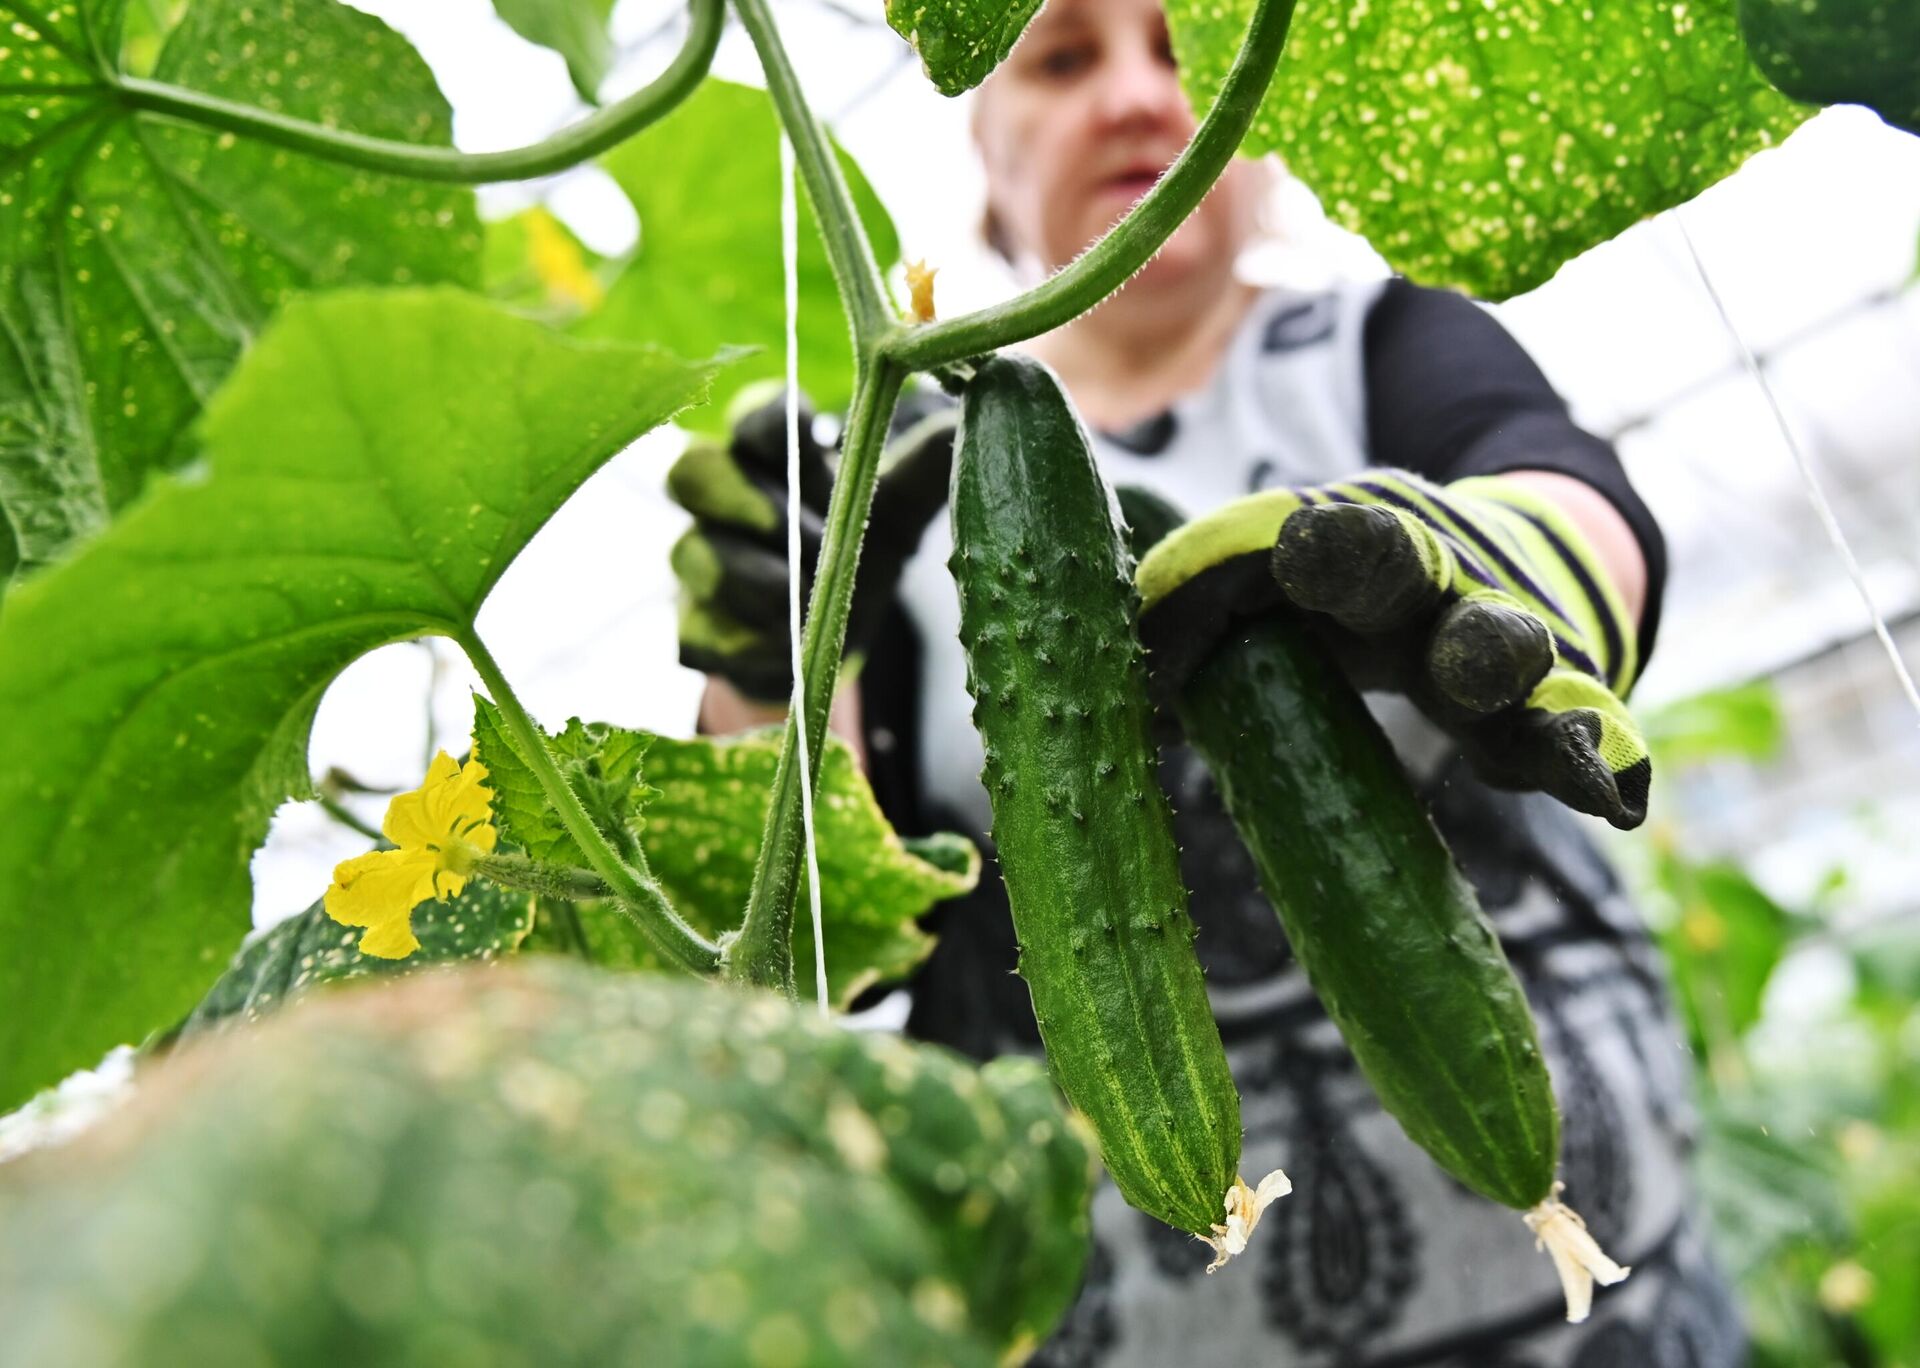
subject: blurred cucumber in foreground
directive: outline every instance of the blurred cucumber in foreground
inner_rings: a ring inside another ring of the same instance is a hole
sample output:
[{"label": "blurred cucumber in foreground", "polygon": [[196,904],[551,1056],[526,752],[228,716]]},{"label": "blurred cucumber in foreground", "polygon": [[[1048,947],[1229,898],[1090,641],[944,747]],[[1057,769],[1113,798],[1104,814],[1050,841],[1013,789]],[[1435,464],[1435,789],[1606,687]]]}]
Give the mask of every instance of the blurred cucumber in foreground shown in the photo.
[{"label": "blurred cucumber in foreground", "polygon": [[1085,1261],[1092,1158],[1037,1065],[1009,1059],[977,1070],[946,1052],[826,1025],[768,995],[557,963],[434,972],[386,987],[329,993],[258,1028],[184,1051],[145,1076],[127,1109],[75,1143],[0,1168],[0,1362],[15,1368],[117,1365],[554,1364],[991,1364],[1021,1361],[1067,1309]]}]

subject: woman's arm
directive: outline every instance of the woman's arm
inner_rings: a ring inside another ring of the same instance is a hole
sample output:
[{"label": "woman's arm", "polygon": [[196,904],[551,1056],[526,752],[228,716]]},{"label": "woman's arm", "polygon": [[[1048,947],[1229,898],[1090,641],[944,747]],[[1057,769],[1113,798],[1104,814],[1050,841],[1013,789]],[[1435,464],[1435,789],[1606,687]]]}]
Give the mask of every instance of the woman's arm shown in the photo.
[{"label": "woman's arm", "polygon": [[1652,514],[1633,488],[1612,445],[1578,427],[1536,363],[1495,318],[1463,295],[1391,281],[1368,316],[1363,346],[1369,452],[1374,464],[1412,471],[1440,484],[1471,476],[1501,475],[1551,499],[1588,537],[1639,626],[1639,659],[1647,660],[1657,631],[1666,570],[1665,544]]},{"label": "woman's arm", "polygon": [[[697,732],[703,735],[727,735],[785,721],[788,710],[786,706],[761,702],[747,697],[725,680],[717,676],[708,676],[695,723]],[[861,702],[857,685],[849,684],[840,690],[830,714],[829,729],[853,748],[858,763],[865,769],[867,760],[861,717]]]},{"label": "woman's arm", "polygon": [[1552,500],[1588,540],[1634,620],[1644,623],[1648,592],[1648,562],[1633,528],[1612,501],[1587,482],[1561,472],[1523,469],[1510,471],[1499,476]]}]

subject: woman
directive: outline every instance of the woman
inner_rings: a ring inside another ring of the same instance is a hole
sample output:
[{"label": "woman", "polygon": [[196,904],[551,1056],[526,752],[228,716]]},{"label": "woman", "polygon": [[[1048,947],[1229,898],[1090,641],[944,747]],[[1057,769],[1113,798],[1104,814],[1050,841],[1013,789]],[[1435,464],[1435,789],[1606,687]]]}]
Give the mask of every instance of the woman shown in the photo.
[{"label": "woman", "polygon": [[[1094,1203],[1095,1249],[1087,1284],[1067,1323],[1034,1361],[1045,1364],[1458,1365],[1458,1368],[1728,1367],[1744,1356],[1725,1289],[1702,1252],[1682,1168],[1691,1128],[1685,1067],[1654,952],[1634,910],[1567,810],[1543,792],[1494,791],[1461,754],[1511,787],[1536,788],[1628,826],[1640,819],[1646,767],[1635,753],[1599,765],[1562,724],[1575,715],[1505,707],[1499,725],[1463,722],[1417,662],[1394,658],[1386,638],[1350,633],[1347,654],[1454,725],[1450,736],[1396,696],[1369,696],[1495,923],[1533,1001],[1565,1117],[1562,1178],[1602,1245],[1635,1273],[1605,1293],[1584,1325],[1565,1324],[1559,1286],[1516,1216],[1452,1184],[1380,1110],[1296,967],[1202,766],[1183,747],[1163,762],[1179,823],[1198,945],[1242,1099],[1244,1171],[1285,1167],[1295,1193],[1269,1209],[1246,1254],[1215,1278],[1201,1245],[1127,1208],[1109,1184]],[[1654,640],[1665,554],[1650,516],[1605,444],[1575,428],[1540,372],[1487,315],[1459,297],[1397,282],[1318,294],[1261,291],[1237,281],[1267,169],[1238,162],[1144,272],[1092,313],[1029,348],[1059,374],[1092,430],[1100,463],[1115,486],[1139,486],[1202,518],[1183,533],[1203,551],[1223,512],[1268,506],[1262,563],[1285,514],[1300,503],[1289,491],[1368,473],[1370,466],[1414,473],[1383,493],[1439,509],[1463,566],[1475,553],[1450,535],[1521,508],[1546,518],[1581,548],[1555,667],[1592,655],[1579,684],[1625,689]],[[975,103],[974,130],[989,184],[987,238],[1025,277],[1038,278],[1070,261],[1150,186],[1193,133],[1157,0],[1052,0]],[[916,538],[936,479],[884,490],[864,564],[854,646],[868,657],[842,723],[864,740],[876,786],[898,825],[985,833],[989,821],[957,641],[943,518]],[[914,984],[909,1032],[983,1057],[1039,1047],[1002,892],[990,873],[980,894],[938,913],[939,949]],[[778,699],[784,692],[784,616],[769,615],[761,651],[689,628],[683,653],[714,674],[702,711],[703,727],[727,731],[772,713],[742,694]],[[1218,602],[1234,577],[1206,573],[1234,557],[1198,557],[1148,598],[1177,611],[1147,611],[1156,665],[1204,654],[1221,621],[1271,605]],[[1568,598],[1546,560],[1511,567],[1464,594],[1497,617],[1515,605]],[[1369,601],[1306,604],[1340,610],[1342,622],[1368,627]],[[1374,517],[1388,537],[1422,536],[1404,517]],[[693,534],[729,538],[711,518]]]}]

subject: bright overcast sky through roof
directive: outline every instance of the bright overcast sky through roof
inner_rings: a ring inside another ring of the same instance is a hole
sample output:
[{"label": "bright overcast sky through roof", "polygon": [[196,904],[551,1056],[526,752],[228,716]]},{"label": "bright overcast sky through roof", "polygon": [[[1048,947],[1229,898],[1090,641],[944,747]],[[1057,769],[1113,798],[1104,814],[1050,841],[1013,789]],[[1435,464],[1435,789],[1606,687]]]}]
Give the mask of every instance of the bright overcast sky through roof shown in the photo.
[{"label": "bright overcast sky through roof", "polygon": [[[1671,213],[1571,262],[1551,283],[1498,309],[1592,430],[1616,437],[1630,471],[1667,531],[1674,562],[1661,646],[1638,698],[1651,703],[1748,676],[1862,631],[1866,618],[1802,491],[1779,431],[1706,296]],[[1768,361],[1770,376],[1890,616],[1920,608],[1920,306],[1910,288],[1920,230],[1920,140],[1887,128],[1863,109],[1830,110],[1681,212],[1741,336]],[[481,625],[530,708],[550,727],[575,714],[671,732],[690,731],[698,680],[677,666],[668,547],[685,522],[661,488],[677,439],[658,433],[612,463],[546,529],[489,600]],[[808,93],[873,181],[897,223],[906,255],[939,266],[939,308],[948,315],[1002,298],[1017,286],[974,236],[983,186],[966,134],[966,101],[939,97],[882,19],[881,0],[778,0],[775,7]],[[453,105],[459,146],[480,151],[532,142],[583,113],[558,56],[518,39],[483,0],[360,0],[419,46]],[[350,669],[323,704],[313,738],[316,773],[338,764],[373,786],[410,787],[424,770],[428,684],[438,739],[457,752],[470,720],[470,674],[451,646],[384,649]],[[337,862],[366,843],[308,809],[289,809],[256,865],[256,920],[271,921],[310,904]],[[1282,190],[1273,216],[1283,236],[1248,266],[1263,279],[1307,283],[1386,270],[1365,244],[1329,225],[1297,183]],[[602,252],[627,251],[638,231],[630,206],[604,175],[589,167],[546,182],[482,189],[482,210],[493,217],[542,200]],[[614,99],[650,79],[673,55],[681,6],[621,0],[613,21],[623,58],[603,93]],[[716,73],[759,84],[751,47],[736,29],[723,42]],[[570,606],[545,588],[567,577],[606,589]],[[800,327],[841,327],[839,319],[801,319]],[[385,801],[370,798],[361,811],[376,821]]]}]

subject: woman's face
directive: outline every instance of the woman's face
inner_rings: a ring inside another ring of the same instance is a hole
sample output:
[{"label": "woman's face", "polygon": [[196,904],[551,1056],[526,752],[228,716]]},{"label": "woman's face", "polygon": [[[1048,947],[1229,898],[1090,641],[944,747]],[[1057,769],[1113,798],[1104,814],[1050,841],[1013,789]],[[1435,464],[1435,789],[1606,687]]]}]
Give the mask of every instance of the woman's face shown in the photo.
[{"label": "woman's face", "polygon": [[[1035,257],[1050,271],[1065,265],[1095,240],[1144,194],[1186,145],[1196,125],[1179,83],[1160,0],[1051,0],[979,95],[974,112],[974,135],[985,165],[990,205],[1016,258]],[[1255,165],[1237,160],[1142,276],[1167,281],[1203,269],[1228,269],[1253,232],[1261,178]]]}]

